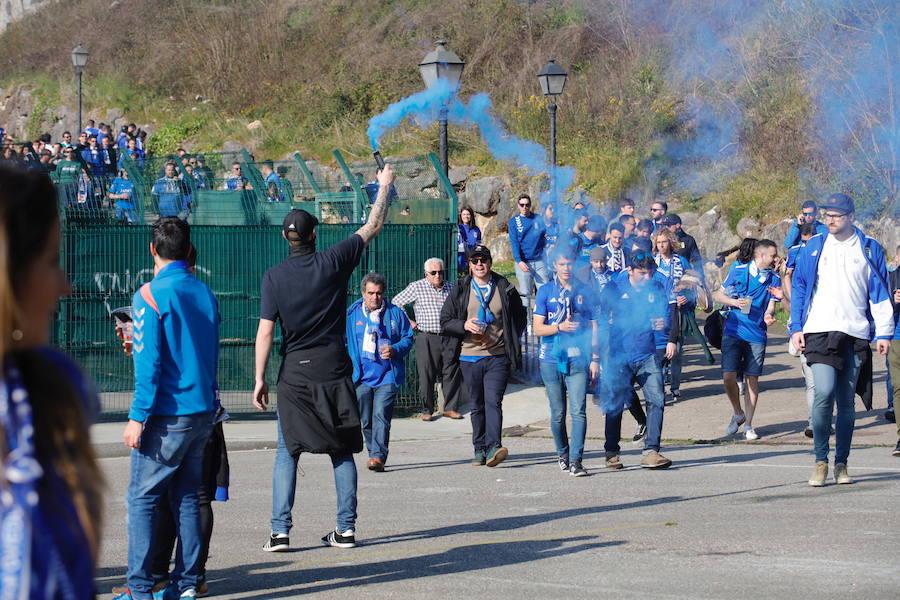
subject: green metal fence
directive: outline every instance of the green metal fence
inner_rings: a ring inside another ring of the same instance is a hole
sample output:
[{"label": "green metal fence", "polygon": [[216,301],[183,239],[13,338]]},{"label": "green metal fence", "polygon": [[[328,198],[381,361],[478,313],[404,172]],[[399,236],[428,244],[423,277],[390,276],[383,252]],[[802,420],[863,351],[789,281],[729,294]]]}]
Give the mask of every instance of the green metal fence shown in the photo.
[{"label": "green metal fence", "polygon": [[[122,353],[110,314],[113,309],[130,305],[135,290],[153,277],[152,262],[148,252],[149,227],[71,222],[64,223],[63,263],[73,287],[72,295],[63,299],[53,333],[54,343],[75,357],[94,379],[102,392],[104,418],[120,418],[129,408],[133,387],[132,361]],[[193,225],[191,237],[198,250],[197,276],[209,285],[218,299],[222,318],[219,382],[226,408],[232,412],[251,411],[249,397],[253,382],[253,348],[259,313],[259,286],[264,271],[286,257],[287,247],[280,234],[280,227],[271,225],[234,226],[220,225]],[[347,292],[348,305],[359,296],[359,279],[369,270],[378,270],[388,278],[388,295],[395,294],[411,281],[422,277],[422,265],[425,259],[434,256],[442,258],[448,266],[454,264],[455,224],[387,225],[367,249],[350,282]],[[319,247],[324,248],[352,234],[359,226],[322,224],[319,229]],[[407,382],[400,392],[398,408],[409,408],[415,405],[416,376],[415,356],[407,358]],[[279,359],[273,356],[267,377],[274,384]]]}]

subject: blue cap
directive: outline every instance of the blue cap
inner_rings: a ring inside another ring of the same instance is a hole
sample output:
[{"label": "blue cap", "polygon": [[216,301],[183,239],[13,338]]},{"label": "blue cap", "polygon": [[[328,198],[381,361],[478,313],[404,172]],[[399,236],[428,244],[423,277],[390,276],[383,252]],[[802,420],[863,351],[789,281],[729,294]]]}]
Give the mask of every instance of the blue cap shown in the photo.
[{"label": "blue cap", "polygon": [[821,206],[825,211],[834,211],[842,214],[846,214],[855,212],[854,200],[846,194],[837,193],[830,196]]}]

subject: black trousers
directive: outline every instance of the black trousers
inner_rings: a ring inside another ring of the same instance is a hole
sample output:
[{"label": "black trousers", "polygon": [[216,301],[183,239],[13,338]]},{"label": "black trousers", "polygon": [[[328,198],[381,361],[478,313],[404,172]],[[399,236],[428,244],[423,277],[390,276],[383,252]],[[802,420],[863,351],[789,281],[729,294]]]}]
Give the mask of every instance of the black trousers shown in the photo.
[{"label": "black trousers", "polygon": [[493,448],[501,446],[502,426],[502,403],[510,373],[510,360],[504,355],[499,356],[490,356],[474,362],[459,361],[472,405],[470,416],[472,427],[473,446],[475,451],[489,451]]},{"label": "black trousers", "polygon": [[445,357],[451,356],[458,340],[437,334],[420,332],[416,336],[415,345],[418,381],[418,390],[421,408],[423,413],[433,413],[435,409],[434,392],[434,385],[439,375],[442,380],[442,388],[445,401],[444,406],[445,411],[461,411],[465,404],[463,381],[458,360],[449,360]]}]

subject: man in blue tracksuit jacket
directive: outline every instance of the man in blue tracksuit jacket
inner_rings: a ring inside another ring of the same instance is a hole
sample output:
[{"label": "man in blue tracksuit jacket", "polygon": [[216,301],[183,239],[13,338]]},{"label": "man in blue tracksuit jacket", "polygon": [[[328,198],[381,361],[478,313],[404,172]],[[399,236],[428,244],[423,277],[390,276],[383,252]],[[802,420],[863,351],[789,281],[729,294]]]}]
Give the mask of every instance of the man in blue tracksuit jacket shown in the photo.
[{"label": "man in blue tracksuit jacket", "polygon": [[791,223],[783,244],[784,248],[789,249],[801,243],[800,227],[805,223],[812,224],[815,229],[815,234],[828,234],[828,228],[825,224],[817,220],[818,207],[815,201],[807,201],[803,203],[801,211],[796,220]]},{"label": "man in blue tracksuit jacket", "polygon": [[214,412],[220,319],[216,299],[208,287],[193,276],[186,260],[191,247],[189,225],[171,216],[153,224],[151,248],[156,276],[135,294],[133,302],[133,352],[135,372],[135,393],[124,435],[126,445],[132,447],[130,483],[127,492],[128,520],[128,586],[133,599],[149,600],[154,582],[151,571],[154,555],[153,531],[157,505],[166,491],[175,513],[181,547],[171,578],[171,585],[180,594],[196,589],[200,566],[201,533],[197,492],[201,484],[204,449],[211,431]]},{"label": "man in blue tracksuit jacket", "polygon": [[362,295],[348,310],[346,322],[346,339],[348,352],[353,368],[353,381],[355,386],[362,430],[369,456],[368,470],[383,472],[387,457],[393,406],[398,390],[405,380],[405,368],[404,359],[414,344],[414,335],[410,321],[403,309],[389,302],[384,296],[386,281],[383,275],[373,272],[365,275],[361,281]]},{"label": "man in blue tracksuit jacket", "polygon": [[792,282],[791,317],[789,330],[794,347],[803,351],[812,371],[815,390],[812,423],[816,465],[808,483],[816,487],[825,485],[828,471],[829,440],[832,410],[836,403],[834,474],[835,484],[853,483],[846,470],[855,420],[854,394],[861,366],[870,354],[869,340],[874,336],[879,354],[887,355],[895,328],[884,253],[878,241],[864,235],[853,223],[855,209],[853,199],[843,194],[834,194],[828,198],[823,206],[829,233],[812,237],[798,252]]},{"label": "man in blue tracksuit jacket", "polygon": [[526,308],[530,306],[533,286],[539,288],[549,281],[548,270],[543,258],[546,241],[546,233],[544,219],[531,211],[532,202],[530,196],[523,194],[516,200],[519,214],[509,220],[508,225],[509,239],[514,261],[519,293]]}]

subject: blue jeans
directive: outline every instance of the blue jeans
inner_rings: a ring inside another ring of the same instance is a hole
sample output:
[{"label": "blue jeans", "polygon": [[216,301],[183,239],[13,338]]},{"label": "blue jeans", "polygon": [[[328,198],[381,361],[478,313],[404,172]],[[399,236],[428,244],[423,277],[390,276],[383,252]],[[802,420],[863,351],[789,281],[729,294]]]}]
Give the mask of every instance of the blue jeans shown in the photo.
[{"label": "blue jeans", "polygon": [[[569,359],[569,375],[560,374],[556,363],[540,362],[540,371],[550,406],[550,425],[558,456],[567,456],[571,462],[582,461],[586,432],[586,401],[587,369],[583,359]],[[568,397],[568,406],[572,422],[571,446],[568,438],[566,424],[567,409],[564,394]]]},{"label": "blue jeans", "polygon": [[[276,422],[278,435],[272,483],[272,507],[271,530],[277,534],[288,534],[292,526],[292,511],[295,498],[298,457],[292,457],[286,449],[279,421]],[[330,455],[334,474],[337,503],[336,528],[342,532],[354,528],[357,516],[357,473],[352,454]]]},{"label": "blue jeans", "polygon": [[390,430],[395,398],[397,393],[397,385],[387,384],[374,388],[361,384],[356,387],[356,392],[362,429],[368,453],[370,458],[378,458],[385,462],[387,461]]},{"label": "blue jeans", "polygon": [[515,263],[515,271],[518,284],[519,293],[522,298],[523,305],[527,310],[530,305],[530,300],[532,296],[532,290],[533,286],[539,289],[543,285],[548,282],[548,270],[546,264],[542,259],[531,261],[524,261],[528,266],[529,272],[522,271],[517,263]]},{"label": "blue jeans", "polygon": [[502,401],[508,381],[510,366],[508,358],[504,355],[486,357],[476,362],[460,361],[460,369],[469,394],[471,405],[472,440],[475,451],[489,451],[495,447],[499,447],[502,434]]},{"label": "blue jeans", "polygon": [[644,445],[644,452],[660,451],[661,431],[663,423],[664,403],[663,377],[659,359],[654,354],[636,362],[614,363],[607,366],[602,378],[604,393],[614,400],[618,410],[607,413],[605,427],[605,441],[604,446],[607,456],[620,453],[621,425],[623,407],[630,403],[633,390],[632,381],[642,387],[645,400],[647,404],[647,429]]},{"label": "blue jeans", "polygon": [[128,518],[128,585],[135,600],[147,600],[152,599],[154,550],[153,533],[156,529],[157,507],[167,493],[176,522],[180,542],[171,578],[181,592],[196,588],[201,567],[200,558],[202,539],[197,490],[201,487],[204,451],[212,429],[212,412],[181,416],[151,416],[145,424],[139,448],[132,450],[130,482],[126,495]]},{"label": "blue jeans", "polygon": [[831,418],[836,403],[837,413],[835,421],[835,464],[840,463],[846,464],[849,455],[855,421],[855,408],[854,403],[855,389],[861,365],[861,359],[853,350],[853,344],[845,342],[840,349],[845,362],[842,371],[821,363],[810,364],[814,379],[815,395],[812,413],[812,425],[814,437],[814,449],[816,461],[828,461]]}]

